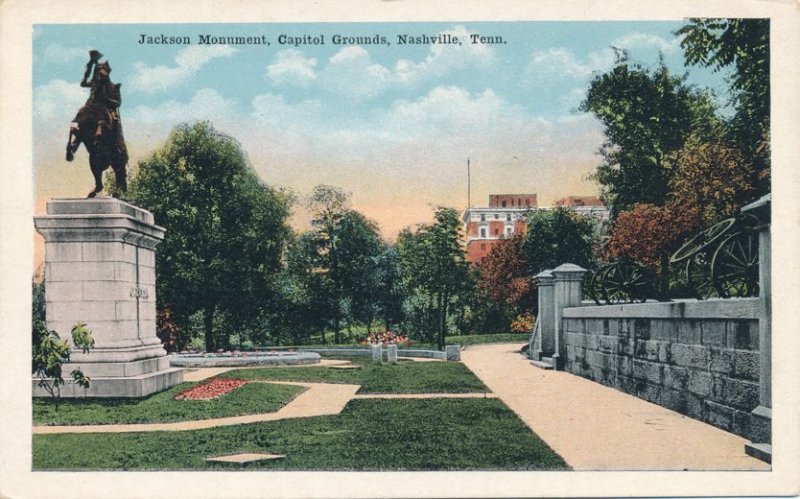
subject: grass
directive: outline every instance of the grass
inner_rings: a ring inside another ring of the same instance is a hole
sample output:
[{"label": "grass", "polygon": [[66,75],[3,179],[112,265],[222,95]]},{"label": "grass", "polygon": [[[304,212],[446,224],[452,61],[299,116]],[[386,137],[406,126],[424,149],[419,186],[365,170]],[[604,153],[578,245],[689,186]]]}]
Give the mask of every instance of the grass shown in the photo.
[{"label": "grass", "polygon": [[179,470],[183,469],[220,470],[239,469],[239,466],[206,463],[204,458],[241,452],[265,452],[285,454],[285,459],[250,464],[246,469],[290,470],[565,470],[568,466],[512,412],[497,399],[396,399],[392,400],[352,400],[340,415],[286,420],[192,431],[116,434],[87,434],[33,435],[33,467],[37,470],[79,469],[84,470]]},{"label": "grass", "polygon": [[446,338],[446,344],[458,344],[462,346],[495,343],[527,343],[530,337],[528,334],[516,333],[503,333],[501,334],[480,334],[470,335],[448,336]]},{"label": "grass", "polygon": [[256,380],[304,381],[313,382],[356,384],[361,385],[360,393],[453,393],[488,392],[486,386],[463,364],[455,362],[421,362],[405,361],[397,364],[373,363],[371,359],[349,358],[360,367],[353,369],[343,369],[312,367],[268,368],[237,370],[224,373],[219,377],[226,377]]},{"label": "grass", "polygon": [[277,411],[304,390],[302,387],[256,383],[248,383],[214,400],[174,400],[174,395],[198,383],[182,383],[165,391],[140,399],[87,398],[83,399],[62,399],[57,408],[52,399],[36,398],[33,402],[33,424],[81,425],[96,424],[170,422],[195,420],[272,412]]}]

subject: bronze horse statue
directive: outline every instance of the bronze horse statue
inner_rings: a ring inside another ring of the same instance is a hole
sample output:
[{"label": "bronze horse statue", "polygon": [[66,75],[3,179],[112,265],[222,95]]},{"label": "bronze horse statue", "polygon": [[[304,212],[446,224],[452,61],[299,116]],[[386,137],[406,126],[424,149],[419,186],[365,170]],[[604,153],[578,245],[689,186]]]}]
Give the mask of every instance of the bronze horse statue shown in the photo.
[{"label": "bronze horse statue", "polygon": [[[89,154],[89,163],[95,182],[95,188],[86,196],[91,199],[103,190],[102,174],[110,166],[114,172],[116,188],[112,194],[116,197],[127,189],[127,178],[126,167],[128,160],[127,150],[123,136],[121,122],[119,118],[118,108],[121,103],[120,84],[113,84],[109,77],[111,70],[109,62],[97,63],[102,54],[93,50],[80,86],[91,88],[90,96],[86,103],[78,112],[71,125],[66,150],[66,161],[73,161],[75,151],[83,144]],[[91,81],[87,81],[92,68],[94,65],[94,72]]]}]

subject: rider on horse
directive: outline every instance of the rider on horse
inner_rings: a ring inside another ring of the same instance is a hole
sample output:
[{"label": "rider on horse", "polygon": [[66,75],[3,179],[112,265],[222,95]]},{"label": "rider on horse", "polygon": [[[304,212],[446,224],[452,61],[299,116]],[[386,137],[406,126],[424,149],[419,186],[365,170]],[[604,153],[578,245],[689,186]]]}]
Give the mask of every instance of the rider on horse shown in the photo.
[{"label": "rider on horse", "polygon": [[[71,125],[72,130],[76,130],[82,125],[90,124],[95,130],[94,137],[95,143],[99,142],[106,132],[110,132],[119,153],[126,153],[125,148],[118,108],[121,103],[120,84],[113,84],[109,77],[111,68],[108,62],[98,63],[99,59],[103,54],[93,49],[80,85],[91,89],[89,97],[83,107],[78,111]],[[79,144],[70,141],[67,148],[67,160],[71,161]],[[91,80],[88,79],[94,65],[94,70]]]}]

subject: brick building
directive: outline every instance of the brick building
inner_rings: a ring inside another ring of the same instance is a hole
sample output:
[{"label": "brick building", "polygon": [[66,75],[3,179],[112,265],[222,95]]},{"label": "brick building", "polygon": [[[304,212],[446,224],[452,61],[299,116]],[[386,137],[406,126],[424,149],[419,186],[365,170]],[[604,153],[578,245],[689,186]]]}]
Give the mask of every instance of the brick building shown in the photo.
[{"label": "brick building", "polygon": [[489,196],[489,207],[471,207],[464,213],[464,221],[466,229],[466,259],[471,263],[479,263],[491,250],[494,244],[502,238],[508,238],[517,233],[524,233],[526,229],[526,212],[537,208],[537,194],[495,194]]},{"label": "brick building", "polygon": [[594,196],[568,196],[555,201],[555,206],[559,206],[564,207],[579,214],[595,218],[601,220],[609,220],[610,213],[608,209],[598,197]]}]

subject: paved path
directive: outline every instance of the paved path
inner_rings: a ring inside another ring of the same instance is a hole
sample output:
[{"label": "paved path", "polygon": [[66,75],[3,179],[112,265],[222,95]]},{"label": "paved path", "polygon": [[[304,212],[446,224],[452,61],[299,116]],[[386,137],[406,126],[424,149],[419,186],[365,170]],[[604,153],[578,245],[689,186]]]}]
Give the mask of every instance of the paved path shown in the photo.
[{"label": "paved path", "polygon": [[168,423],[136,424],[81,425],[69,426],[33,426],[33,434],[80,433],[119,433],[161,431],[182,431],[286,419],[339,414],[354,395],[361,385],[293,382],[269,382],[271,383],[293,385],[306,387],[306,390],[276,412],[241,416]]},{"label": "paved path", "polygon": [[265,365],[249,366],[227,367],[193,368],[187,368],[184,372],[183,382],[198,382],[206,379],[232,370],[251,369],[276,368],[320,367],[334,367],[353,366],[354,364],[347,360],[321,359],[320,363],[314,364],[286,365]]},{"label": "paved path", "polygon": [[616,390],[568,373],[541,370],[533,366],[518,352],[523,344],[473,345],[461,352],[462,361],[507,405],[532,429],[576,470],[636,470],[649,469],[672,470],[769,470],[769,465],[746,455],[744,451],[745,439]]}]

